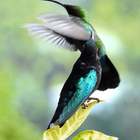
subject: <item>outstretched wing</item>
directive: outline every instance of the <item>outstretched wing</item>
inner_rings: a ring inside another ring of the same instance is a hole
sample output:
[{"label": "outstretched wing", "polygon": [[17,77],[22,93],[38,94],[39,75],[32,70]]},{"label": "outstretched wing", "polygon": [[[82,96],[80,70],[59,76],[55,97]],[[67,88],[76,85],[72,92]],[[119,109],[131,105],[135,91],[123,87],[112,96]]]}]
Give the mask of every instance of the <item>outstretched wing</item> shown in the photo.
[{"label": "outstretched wing", "polygon": [[48,28],[42,24],[30,23],[26,24],[24,24],[21,26],[27,28],[30,32],[32,36],[44,39],[44,40],[49,42],[60,47],[73,51],[77,51],[77,49],[76,45],[72,42],[75,41],[70,38],[64,36]]},{"label": "outstretched wing", "polygon": [[[43,20],[46,23],[42,24],[30,23],[24,24],[21,26],[27,28],[33,34],[31,35],[37,36],[41,38],[43,38],[51,43],[60,47],[65,48],[72,51],[76,51],[79,49],[81,52],[82,50],[83,44],[88,40],[89,40],[91,32],[92,32],[92,27],[90,24],[86,23],[81,19],[76,17],[63,15],[58,14],[54,13],[44,13],[46,14],[41,14],[38,18]],[[92,33],[93,37],[94,39],[94,33]]]},{"label": "outstretched wing", "polygon": [[42,19],[45,23],[44,25],[48,28],[55,31],[56,32],[63,35],[74,39],[86,41],[90,39],[90,35],[92,31],[92,26],[87,23],[86,23],[81,19],[77,17],[72,16],[68,16],[55,13],[44,13],[46,14],[42,14],[38,16],[38,19]]}]

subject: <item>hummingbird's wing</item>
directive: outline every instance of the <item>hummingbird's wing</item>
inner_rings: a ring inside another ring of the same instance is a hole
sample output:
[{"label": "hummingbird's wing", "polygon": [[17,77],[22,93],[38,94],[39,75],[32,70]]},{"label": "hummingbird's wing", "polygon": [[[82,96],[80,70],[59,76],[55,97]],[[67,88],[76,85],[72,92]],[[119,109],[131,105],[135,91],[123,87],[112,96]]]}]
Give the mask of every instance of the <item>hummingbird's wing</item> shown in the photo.
[{"label": "hummingbird's wing", "polygon": [[49,42],[60,47],[73,51],[77,51],[77,47],[76,46],[73,42],[74,40],[70,38],[64,36],[50,29],[45,26],[43,25],[45,24],[30,23],[26,23],[28,24],[24,24],[21,26],[27,28],[32,36],[44,39],[44,40]]},{"label": "hummingbird's wing", "polygon": [[[24,24],[21,26],[28,29],[32,35],[42,38],[43,38],[53,44],[58,46],[72,51],[76,51],[78,50],[82,51],[83,47],[83,44],[88,40],[89,40],[92,29],[91,25],[88,24],[84,25],[85,23],[84,21],[78,18],[71,16],[70,17],[68,16],[57,14],[51,13],[47,13],[39,16],[39,18],[44,20],[45,22],[45,24],[30,23]],[[92,32],[93,37],[94,39],[94,35]]]},{"label": "hummingbird's wing", "polygon": [[[71,73],[71,74],[64,85],[62,90],[60,96],[59,102],[57,108],[48,128],[52,127],[55,125],[57,125],[62,126],[65,122],[67,120],[71,117],[84,102],[97,88],[97,80],[98,80],[96,71],[93,69],[92,69],[87,73],[83,75],[83,72],[78,72],[81,74],[76,74],[75,71]],[[84,72],[85,73],[85,69]]]},{"label": "hummingbird's wing", "polygon": [[64,15],[53,13],[44,13],[46,14],[42,14],[38,16],[38,19],[42,19],[45,23],[44,25],[48,28],[55,31],[56,32],[65,36],[71,38],[79,40],[83,40],[86,41],[90,39],[90,34],[91,36],[92,28],[90,24],[89,26],[89,24],[85,22],[81,19],[77,17]]}]

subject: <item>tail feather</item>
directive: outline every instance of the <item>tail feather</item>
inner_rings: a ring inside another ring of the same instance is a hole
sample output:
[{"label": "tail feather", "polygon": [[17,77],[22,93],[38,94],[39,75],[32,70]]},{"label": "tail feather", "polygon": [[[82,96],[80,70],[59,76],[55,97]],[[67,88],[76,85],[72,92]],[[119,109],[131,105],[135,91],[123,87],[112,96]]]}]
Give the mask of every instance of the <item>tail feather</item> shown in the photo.
[{"label": "tail feather", "polygon": [[102,69],[102,74],[101,81],[99,85],[98,90],[104,91],[105,90],[109,88],[114,88],[118,87],[118,86],[120,82],[119,74],[118,73],[116,69],[112,63],[107,56],[106,54],[100,61],[101,61]]}]

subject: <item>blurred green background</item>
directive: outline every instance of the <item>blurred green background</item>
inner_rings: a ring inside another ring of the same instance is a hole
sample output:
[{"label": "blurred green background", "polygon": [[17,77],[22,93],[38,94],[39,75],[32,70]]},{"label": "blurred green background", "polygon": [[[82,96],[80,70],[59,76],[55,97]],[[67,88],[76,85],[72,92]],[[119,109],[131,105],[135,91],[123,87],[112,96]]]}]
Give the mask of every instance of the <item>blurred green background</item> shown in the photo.
[{"label": "blurred green background", "polygon": [[[59,5],[48,2],[37,0],[24,0],[20,1],[12,0],[7,1],[1,1],[0,6],[0,140],[37,140],[42,139],[43,133],[52,117],[58,102],[60,91],[72,68],[73,64],[79,56],[79,52],[73,53],[50,45],[40,40],[31,38],[25,29],[21,28],[21,24],[32,22],[43,22],[36,19],[39,14],[46,12],[53,12],[66,13],[66,11]],[[118,88],[113,90],[108,90],[105,92],[94,92],[93,97],[98,96],[102,99],[106,99],[110,101],[110,103],[102,103],[95,106],[86,120],[76,132],[67,139],[69,140],[78,133],[85,130],[95,130],[100,131],[106,134],[118,137],[122,140],[140,140],[140,101],[139,103],[140,95],[140,85],[139,87],[140,79],[140,49],[139,45],[140,39],[140,0],[123,0],[119,1],[113,0],[64,0],[60,0],[60,2],[82,6],[87,10],[90,21],[105,44],[108,55],[118,70],[121,78],[121,82]]]}]

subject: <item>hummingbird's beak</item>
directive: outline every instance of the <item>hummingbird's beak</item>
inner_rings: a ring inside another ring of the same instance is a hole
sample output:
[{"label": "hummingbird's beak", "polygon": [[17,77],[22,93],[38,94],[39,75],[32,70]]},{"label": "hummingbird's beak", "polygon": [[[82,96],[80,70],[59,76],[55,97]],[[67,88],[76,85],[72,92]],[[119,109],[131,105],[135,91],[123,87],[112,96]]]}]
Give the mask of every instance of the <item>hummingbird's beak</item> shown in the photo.
[{"label": "hummingbird's beak", "polygon": [[65,6],[63,4],[54,0],[42,0],[44,1],[48,1],[56,3],[62,6]]}]

